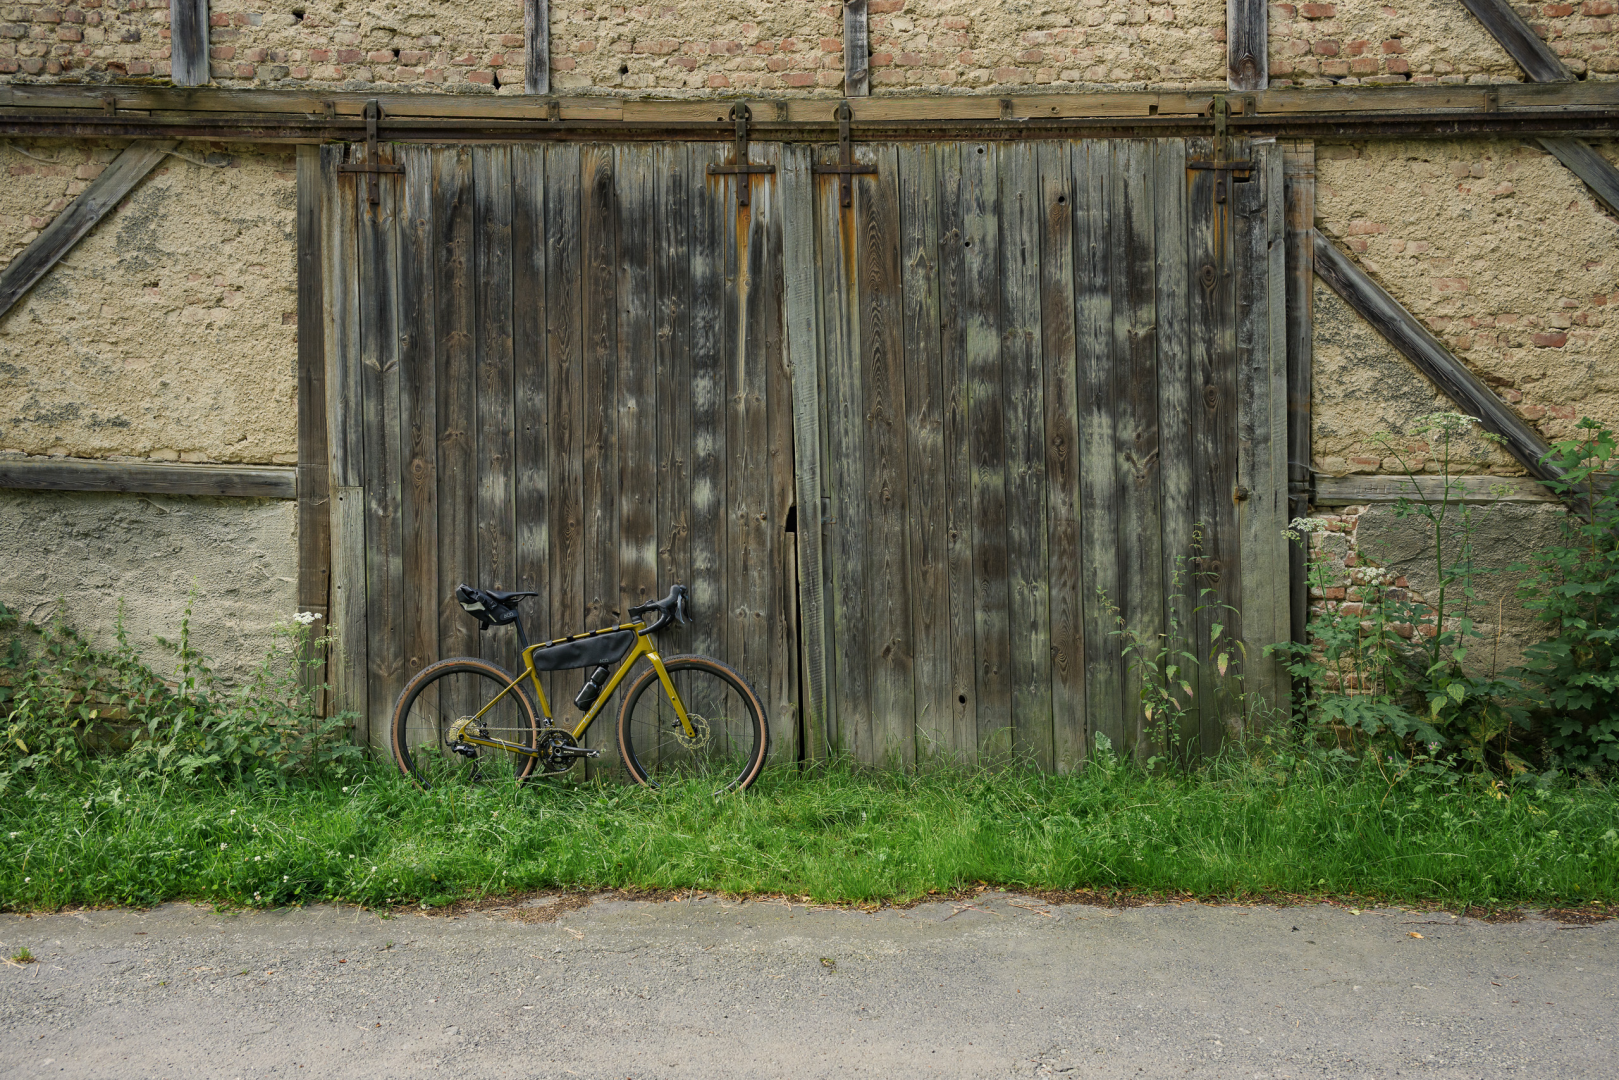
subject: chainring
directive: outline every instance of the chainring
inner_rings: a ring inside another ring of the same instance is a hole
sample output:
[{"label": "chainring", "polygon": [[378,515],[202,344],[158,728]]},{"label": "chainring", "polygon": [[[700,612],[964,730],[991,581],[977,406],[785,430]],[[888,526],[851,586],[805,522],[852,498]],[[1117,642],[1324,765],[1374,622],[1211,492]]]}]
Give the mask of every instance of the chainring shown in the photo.
[{"label": "chainring", "polygon": [[689,737],[677,720],[673,727],[673,737],[681,747],[689,751],[699,750],[707,745],[711,736],[711,727],[706,717],[693,712],[688,712],[687,717],[694,732]]},{"label": "chainring", "polygon": [[539,752],[540,776],[558,775],[567,772],[578,758],[573,755],[562,754],[558,751],[564,747],[577,747],[578,743],[570,731],[559,727],[548,727],[541,731],[536,748]]}]

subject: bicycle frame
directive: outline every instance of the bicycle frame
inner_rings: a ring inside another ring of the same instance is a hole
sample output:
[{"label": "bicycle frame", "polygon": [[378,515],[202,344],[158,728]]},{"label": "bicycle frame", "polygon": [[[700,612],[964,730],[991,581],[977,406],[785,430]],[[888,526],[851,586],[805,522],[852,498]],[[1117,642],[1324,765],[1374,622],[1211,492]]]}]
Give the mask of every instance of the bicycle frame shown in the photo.
[{"label": "bicycle frame", "polygon": [[[534,651],[547,647],[627,630],[637,631],[637,641],[600,692],[596,700],[571,732],[576,742],[581,739],[642,655],[649,659],[687,737],[695,737],[695,731],[661,657],[652,644],[645,622],[635,622],[586,632],[525,646],[523,654],[524,670],[472,718],[478,720],[527,678],[531,681],[547,727],[552,726],[552,714],[533,660]],[[461,741],[471,745],[487,746],[530,757],[540,757],[539,749],[505,741],[462,734]]]}]

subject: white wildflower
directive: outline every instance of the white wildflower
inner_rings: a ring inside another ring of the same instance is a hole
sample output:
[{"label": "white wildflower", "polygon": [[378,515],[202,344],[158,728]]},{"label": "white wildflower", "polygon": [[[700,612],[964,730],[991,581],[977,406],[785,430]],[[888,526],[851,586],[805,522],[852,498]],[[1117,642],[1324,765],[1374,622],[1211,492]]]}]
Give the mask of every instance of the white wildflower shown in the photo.
[{"label": "white wildflower", "polygon": [[227,843],[221,843],[218,848],[222,851],[227,849],[228,845]]},{"label": "white wildflower", "polygon": [[293,620],[305,626],[313,625],[311,624],[322,617],[319,613],[311,612],[297,612],[292,617]]}]

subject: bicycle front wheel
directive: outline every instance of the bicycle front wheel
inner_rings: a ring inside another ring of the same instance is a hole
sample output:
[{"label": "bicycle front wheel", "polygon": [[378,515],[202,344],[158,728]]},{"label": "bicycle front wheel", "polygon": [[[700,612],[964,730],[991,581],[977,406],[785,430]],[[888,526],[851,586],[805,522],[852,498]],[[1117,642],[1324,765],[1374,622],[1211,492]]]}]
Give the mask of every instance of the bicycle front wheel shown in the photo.
[{"label": "bicycle front wheel", "polygon": [[519,685],[495,700],[513,679],[496,665],[474,658],[463,657],[440,661],[422,670],[405,688],[396,707],[392,727],[393,754],[400,769],[426,787],[457,781],[472,782],[510,776],[521,783],[533,772],[537,758],[493,747],[473,745],[458,737],[465,734],[533,748],[537,745],[539,726],[534,708]]},{"label": "bicycle front wheel", "polygon": [[769,737],[764,711],[756,694],[741,676],[726,665],[707,657],[686,655],[667,658],[664,665],[694,730],[689,735],[680,721],[655,669],[649,666],[636,677],[625,694],[618,721],[619,748],[624,766],[639,783],[655,788],[677,777],[704,777],[716,782],[716,792],[745,789],[756,779],[767,757]]}]

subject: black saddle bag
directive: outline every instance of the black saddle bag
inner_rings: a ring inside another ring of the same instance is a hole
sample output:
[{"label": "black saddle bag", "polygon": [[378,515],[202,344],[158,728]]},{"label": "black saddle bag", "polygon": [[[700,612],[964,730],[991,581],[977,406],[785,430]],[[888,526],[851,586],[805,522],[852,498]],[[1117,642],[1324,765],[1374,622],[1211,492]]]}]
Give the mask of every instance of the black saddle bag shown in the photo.
[{"label": "black saddle bag", "polygon": [[635,642],[636,634],[632,629],[558,644],[535,650],[533,654],[534,668],[539,671],[548,671],[600,666],[609,666],[618,662],[627,654]]}]

